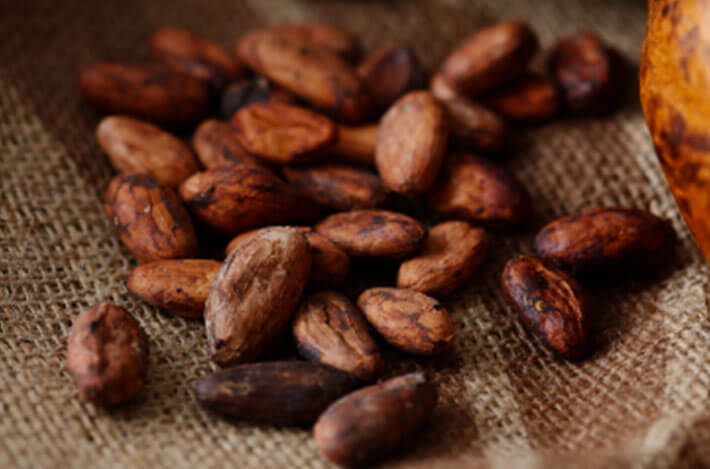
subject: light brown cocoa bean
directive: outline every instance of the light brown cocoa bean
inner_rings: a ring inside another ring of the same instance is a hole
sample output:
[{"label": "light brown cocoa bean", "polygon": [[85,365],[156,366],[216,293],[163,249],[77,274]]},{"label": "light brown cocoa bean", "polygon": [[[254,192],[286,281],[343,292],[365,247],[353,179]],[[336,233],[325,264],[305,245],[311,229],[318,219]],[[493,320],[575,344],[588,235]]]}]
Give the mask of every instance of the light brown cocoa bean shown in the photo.
[{"label": "light brown cocoa bean", "polygon": [[297,305],[309,275],[312,259],[310,248],[303,234],[295,228],[283,227],[273,227],[261,231],[235,249],[225,261],[213,280],[207,298],[204,313],[208,342],[212,360],[221,366],[255,360],[286,326]]},{"label": "light brown cocoa bean", "polygon": [[326,49],[288,37],[278,31],[260,30],[243,36],[237,45],[236,52],[239,58],[252,69],[266,76],[275,83],[303,99],[340,122],[349,123],[361,123],[370,116],[371,102],[366,87],[350,65]]},{"label": "light brown cocoa bean", "polygon": [[531,59],[540,47],[536,35],[528,25],[519,21],[508,21],[498,23],[480,30],[465,39],[457,49],[442,64],[440,71],[444,79],[458,91],[471,95],[478,95],[512,82],[526,70]]},{"label": "light brown cocoa bean", "polygon": [[96,137],[102,149],[108,156],[116,170],[123,173],[145,173],[153,177],[158,183],[170,187],[176,187],[184,180],[199,170],[199,166],[189,147],[176,137],[149,123],[125,116],[110,116],[102,119],[96,130]]},{"label": "light brown cocoa bean", "polygon": [[375,153],[375,161],[378,171],[386,185],[392,190],[401,193],[413,195],[425,193],[435,181],[443,159],[449,133],[448,119],[444,110],[437,100],[427,91],[413,91],[397,100],[382,118],[378,131]]},{"label": "light brown cocoa bean", "polygon": [[130,292],[148,303],[158,306],[175,314],[191,318],[202,318],[204,306],[209,289],[210,283],[220,267],[222,262],[205,259],[181,259],[177,260],[163,260],[155,261],[138,266],[126,277],[126,286]]},{"label": "light brown cocoa bean", "polygon": [[231,119],[231,123],[235,130],[240,143],[250,154],[270,163],[283,164],[310,162],[323,157],[334,143],[336,136],[336,126],[330,119],[307,109],[279,103],[255,103],[238,110]]},{"label": "light brown cocoa bean", "polygon": [[[346,280],[350,266],[350,262],[348,254],[334,243],[324,236],[314,231],[309,227],[295,227],[299,230],[303,232],[309,244],[312,254],[312,267],[308,282],[311,286],[330,286],[340,284]],[[225,250],[227,256],[241,244],[255,235],[261,230],[257,229],[240,234],[230,241]]]},{"label": "light brown cocoa bean", "polygon": [[525,188],[515,177],[500,166],[485,159],[464,151],[459,151],[447,157],[437,182],[429,194],[429,205],[434,211],[450,217],[465,219],[474,223],[495,228],[512,228],[523,224],[531,213],[531,202],[529,194]]},{"label": "light brown cocoa bean", "polygon": [[147,372],[149,347],[147,337],[136,320],[124,309],[109,303],[100,303],[87,309],[74,320],[70,333],[67,349],[67,366],[73,378],[82,399],[97,405],[114,406],[130,400],[140,391],[143,386]]},{"label": "light brown cocoa bean", "polygon": [[410,290],[395,288],[371,288],[364,291],[358,298],[358,305],[363,312],[368,321],[385,339],[390,344],[406,352],[419,355],[441,355],[449,350],[455,337],[455,328],[452,320],[448,313],[438,301],[424,294]]},{"label": "light brown cocoa bean", "polygon": [[426,235],[426,231],[422,224],[409,216],[384,210],[357,210],[353,211],[337,213],[326,218],[315,226],[315,230],[329,239],[339,246],[352,256],[372,258],[372,257],[399,258],[415,252],[420,246]]},{"label": "light brown cocoa bean", "polygon": [[439,298],[447,295],[462,286],[474,273],[480,265],[486,253],[489,241],[488,235],[481,228],[475,228],[463,221],[449,221],[437,225],[431,228],[420,252],[415,256],[403,262],[398,271],[397,283],[398,287],[420,292]]},{"label": "light brown cocoa bean", "polygon": [[376,378],[383,368],[383,359],[375,342],[369,332],[368,327],[360,311],[342,294],[332,291],[320,291],[307,296],[303,301],[293,320],[293,332],[298,350],[307,359],[337,368],[350,373],[362,380],[368,381]]}]

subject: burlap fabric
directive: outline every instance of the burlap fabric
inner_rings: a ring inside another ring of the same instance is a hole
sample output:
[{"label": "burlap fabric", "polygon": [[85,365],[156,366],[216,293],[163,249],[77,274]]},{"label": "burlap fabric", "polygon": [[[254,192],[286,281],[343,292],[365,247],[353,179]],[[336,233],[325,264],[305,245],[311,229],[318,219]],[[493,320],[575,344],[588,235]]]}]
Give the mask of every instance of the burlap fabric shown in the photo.
[{"label": "burlap fabric", "polygon": [[[122,281],[135,263],[115,238],[102,210],[100,196],[113,172],[92,136],[99,116],[80,100],[75,81],[77,66],[95,60],[147,57],[146,36],[157,24],[183,25],[227,45],[249,28],[286,20],[318,20],[336,23],[360,35],[366,48],[392,38],[412,43],[428,68],[436,65],[456,41],[486,22],[512,16],[530,19],[547,47],[558,34],[593,27],[637,63],[644,29],[645,9],[641,1],[602,0],[389,1],[228,1],[14,2],[0,1],[0,467],[142,467],[176,469],[190,467],[325,467],[329,465],[317,452],[308,429],[283,429],[224,421],[202,411],[191,398],[191,384],[210,370],[202,323],[175,318],[130,297]],[[612,118],[560,120],[526,132],[521,150],[506,164],[527,184],[535,200],[536,221],[528,234],[496,237],[484,267],[466,289],[447,302],[459,329],[453,355],[439,360],[417,360],[389,351],[389,374],[424,368],[440,388],[440,403],[431,423],[386,464],[393,467],[709,467],[710,443],[708,319],[704,299],[703,261],[680,217],[658,167],[632,84],[628,104]],[[646,208],[671,220],[681,239],[676,261],[662,274],[650,280],[630,279],[615,287],[592,289],[598,316],[594,355],[580,364],[558,361],[526,333],[502,301],[498,277],[506,257],[530,250],[533,231],[552,218],[585,208],[614,204]],[[80,402],[65,366],[65,345],[72,320],[84,307],[99,301],[113,301],[134,313],[151,338],[151,363],[147,384],[136,403],[108,412]]]}]

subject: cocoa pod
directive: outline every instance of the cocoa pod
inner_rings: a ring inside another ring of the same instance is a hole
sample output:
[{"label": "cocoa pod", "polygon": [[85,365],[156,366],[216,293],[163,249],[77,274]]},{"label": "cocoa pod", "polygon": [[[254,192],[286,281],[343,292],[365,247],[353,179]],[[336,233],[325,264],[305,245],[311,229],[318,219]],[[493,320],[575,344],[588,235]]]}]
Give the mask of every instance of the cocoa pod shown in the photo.
[{"label": "cocoa pod", "polygon": [[557,114],[559,109],[559,98],[557,89],[551,81],[541,76],[528,74],[507,88],[490,94],[482,98],[482,102],[510,121],[525,123],[538,123],[548,120]]},{"label": "cocoa pod", "polygon": [[385,184],[393,191],[411,195],[421,194],[429,190],[436,178],[443,159],[449,132],[449,127],[446,114],[439,102],[427,91],[414,91],[397,100],[382,118],[379,125],[375,154],[376,166]]},{"label": "cocoa pod", "polygon": [[424,87],[424,74],[415,53],[409,46],[400,44],[387,44],[376,49],[366,57],[358,66],[357,72],[368,87],[375,109],[381,111],[385,110],[397,99],[408,92]]},{"label": "cocoa pod", "polygon": [[83,400],[102,406],[114,406],[131,400],[142,388],[147,374],[149,344],[145,334],[136,320],[124,309],[109,303],[100,303],[87,309],[74,320],[70,332],[67,349],[67,367],[78,389],[79,394]]},{"label": "cocoa pod", "polygon": [[366,87],[349,64],[327,50],[286,36],[276,31],[264,30],[244,35],[237,45],[236,52],[239,58],[252,69],[266,76],[272,81],[339,121],[346,123],[356,123],[364,121],[370,115],[371,103]]},{"label": "cocoa pod", "polygon": [[181,259],[179,260],[163,260],[146,263],[135,268],[126,279],[126,286],[130,292],[148,303],[158,306],[175,314],[190,318],[202,318],[205,303],[211,281],[221,266],[221,262],[205,259]]},{"label": "cocoa pod", "polygon": [[303,234],[297,229],[285,227],[274,227],[263,230],[235,249],[225,261],[213,280],[207,298],[204,313],[208,341],[212,360],[221,366],[248,361],[257,358],[285,327],[296,307],[310,273],[312,258],[309,246]]},{"label": "cocoa pod", "polygon": [[114,226],[121,241],[139,261],[145,262],[163,259],[196,257],[198,250],[198,241],[189,215],[174,191],[170,188],[159,185],[152,177],[142,174],[127,174],[114,177],[105,192],[104,207],[107,216]]},{"label": "cocoa pod", "polygon": [[149,40],[150,49],[154,57],[178,72],[183,72],[199,80],[216,92],[218,92],[228,84],[243,75],[244,71],[238,62],[222,47],[185,29],[173,27],[163,27],[154,31]]},{"label": "cocoa pod", "polygon": [[257,76],[252,78],[241,80],[230,85],[226,88],[222,94],[220,102],[222,115],[227,120],[231,119],[236,111],[245,106],[255,103],[261,103],[272,102],[286,104],[298,104],[298,100],[291,94],[271,84],[267,78],[262,76]]},{"label": "cocoa pod", "polygon": [[181,140],[153,125],[139,120],[124,116],[110,116],[101,120],[96,130],[96,137],[102,149],[108,156],[115,169],[123,173],[145,173],[153,177],[158,183],[170,187],[175,187],[188,177],[199,170],[198,163],[189,148]]},{"label": "cocoa pod", "polygon": [[561,92],[565,105],[570,111],[578,113],[603,113],[608,112],[619,105],[619,96],[626,78],[624,62],[620,55],[614,50],[606,46],[593,32],[581,32],[573,35],[560,38],[550,56],[549,63],[550,73],[554,78]]},{"label": "cocoa pod", "polygon": [[354,127],[339,125],[335,144],[331,151],[331,153],[340,159],[350,163],[367,166],[374,166],[374,157],[378,128],[377,124]]},{"label": "cocoa pod", "polygon": [[459,151],[447,157],[437,181],[429,195],[429,205],[435,211],[446,216],[465,219],[477,224],[498,228],[512,228],[526,221],[531,211],[531,202],[529,194],[522,184],[502,167],[465,151]]},{"label": "cocoa pod", "polygon": [[314,427],[314,439],[320,451],[333,463],[349,467],[358,466],[381,458],[403,441],[418,427],[430,418],[437,403],[437,389],[420,373],[411,373],[360,389],[339,399],[320,416]]},{"label": "cocoa pod", "polygon": [[199,221],[218,234],[225,236],[232,236],[254,228],[282,223],[305,221],[310,221],[318,215],[319,209],[311,200],[279,179],[267,169],[257,166],[240,165],[231,167],[223,166],[195,174],[182,183],[179,189],[179,193],[191,212]]},{"label": "cocoa pod", "polygon": [[127,114],[159,124],[180,127],[194,123],[206,114],[209,104],[208,89],[198,80],[186,74],[176,72],[166,65],[147,63],[113,63],[105,62],[83,67],[79,73],[79,88],[84,97],[94,106],[100,110],[108,113]]},{"label": "cocoa pod", "polygon": [[420,292],[437,298],[445,296],[462,286],[474,273],[480,265],[486,253],[489,241],[489,237],[483,229],[471,227],[468,223],[460,221],[451,221],[439,224],[431,228],[420,252],[415,256],[403,262],[399,269],[397,280],[398,287]]},{"label": "cocoa pod", "polygon": [[666,263],[673,252],[676,239],[675,233],[669,222],[642,210],[612,207],[587,210],[575,215],[564,217],[554,221],[544,227],[535,237],[535,249],[538,255],[575,274],[586,276],[598,274],[615,275],[630,273],[646,273],[654,271]]},{"label": "cocoa pod", "polygon": [[539,44],[536,35],[528,25],[519,21],[509,21],[498,23],[482,29],[465,39],[457,49],[442,64],[440,71],[444,79],[458,91],[471,95],[478,95],[512,82],[526,70],[530,61],[539,48]]},{"label": "cocoa pod", "polygon": [[367,324],[359,311],[344,295],[333,291],[320,291],[305,298],[293,320],[293,334],[300,354],[311,361],[322,363],[348,372],[362,380],[369,381],[375,379],[383,368],[383,359],[375,342],[369,332]]},{"label": "cocoa pod", "polygon": [[587,353],[590,319],[591,319],[586,297],[577,281],[563,271],[536,257],[524,255],[509,260],[504,267],[502,275],[502,285],[505,296],[510,305],[519,315],[524,325],[531,333],[539,338],[559,356],[568,359],[580,359]]},{"label": "cocoa pod", "polygon": [[352,376],[344,372],[319,364],[297,361],[282,361],[247,364],[236,366],[213,373],[200,379],[194,387],[194,395],[200,405],[210,410],[235,419],[278,425],[300,425],[311,424],[329,404],[355,387],[357,383]]},{"label": "cocoa pod", "polygon": [[448,115],[451,135],[460,143],[471,149],[486,152],[498,152],[504,149],[509,132],[504,122],[496,113],[453,90],[443,79],[440,74],[435,74],[431,81],[430,87],[432,95],[442,104]]},{"label": "cocoa pod", "polygon": [[267,28],[273,33],[301,42],[325,49],[345,60],[351,62],[357,59],[360,54],[360,47],[356,39],[346,31],[326,24],[314,23],[288,23]]},{"label": "cocoa pod", "polygon": [[321,165],[306,167],[287,167],[283,169],[283,174],[287,181],[301,190],[319,204],[338,210],[373,208],[384,202],[388,195],[388,191],[383,184],[379,177],[367,171],[339,164],[326,163]]},{"label": "cocoa pod", "polygon": [[324,156],[326,152],[334,143],[336,136],[336,125],[326,117],[300,107],[276,103],[255,103],[238,110],[231,119],[231,123],[241,144],[249,153],[270,163],[281,164],[310,162]]},{"label": "cocoa pod", "polygon": [[257,161],[244,149],[239,141],[235,129],[229,124],[213,119],[207,119],[196,130],[192,138],[193,146],[198,157],[204,166],[209,169],[216,168],[221,166],[238,165],[242,164],[247,165],[258,165]]},{"label": "cocoa pod", "polygon": [[426,231],[422,224],[409,216],[384,210],[356,210],[354,211],[337,213],[326,218],[316,225],[315,230],[329,239],[346,251],[349,255],[357,257],[374,257],[397,258],[403,257],[416,251],[420,246],[426,235]]},{"label": "cocoa pod", "polygon": [[[302,231],[308,242],[312,253],[312,266],[308,283],[313,286],[327,286],[340,284],[344,282],[348,275],[350,263],[347,253],[324,236],[314,231],[309,227],[295,227]],[[261,230],[252,230],[241,234],[230,241],[225,250],[227,256],[241,244],[259,232]]]},{"label": "cocoa pod", "polygon": [[422,293],[404,289],[383,287],[366,289],[358,298],[358,305],[363,312],[368,321],[384,338],[390,344],[406,352],[419,355],[441,355],[449,350],[455,337],[454,323],[448,313],[438,301]]}]

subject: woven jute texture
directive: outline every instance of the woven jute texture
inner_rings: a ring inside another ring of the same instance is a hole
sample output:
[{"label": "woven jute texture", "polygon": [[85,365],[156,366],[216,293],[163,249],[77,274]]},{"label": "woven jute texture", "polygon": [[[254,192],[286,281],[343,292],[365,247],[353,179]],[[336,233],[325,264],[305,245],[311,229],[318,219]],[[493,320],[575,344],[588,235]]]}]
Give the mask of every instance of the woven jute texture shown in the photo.
[{"label": "woven jute texture", "polygon": [[[0,13],[0,467],[146,467],[155,468],[220,467],[268,468],[330,466],[318,453],[308,428],[280,428],[229,422],[202,411],[192,399],[191,388],[196,379],[211,371],[202,323],[173,317],[130,297],[122,280],[136,263],[115,238],[102,210],[100,196],[113,172],[92,136],[99,116],[80,99],[76,84],[77,67],[97,59],[139,59],[147,57],[146,36],[156,26],[176,23],[230,46],[240,33],[259,26],[283,21],[317,20],[337,24],[360,36],[366,49],[390,39],[411,42],[427,68],[435,67],[457,41],[483,24],[508,16],[529,19],[547,49],[558,35],[587,27],[597,30],[637,66],[646,14],[643,2],[631,0],[349,1],[143,1],[87,2],[82,0],[1,2]],[[440,403],[430,424],[410,439],[385,464],[391,467],[580,467],[710,467],[709,326],[704,294],[704,263],[680,217],[656,160],[639,108],[635,84],[629,84],[629,100],[617,114],[603,119],[563,119],[524,132],[521,148],[505,164],[526,183],[535,200],[535,220],[528,233],[495,236],[486,263],[470,284],[446,303],[459,329],[453,354],[437,360],[415,359],[388,350],[388,376],[416,369],[426,370],[440,389]],[[671,220],[681,239],[677,255],[670,268],[648,280],[631,279],[589,292],[596,302],[595,353],[581,364],[559,361],[530,336],[504,305],[498,281],[504,260],[517,253],[530,251],[534,230],[556,217],[587,208],[609,204],[644,208]],[[111,301],[128,309],[141,322],[151,341],[150,372],[144,389],[134,403],[108,412],[80,402],[65,366],[65,349],[70,323],[83,308],[99,301]]]}]

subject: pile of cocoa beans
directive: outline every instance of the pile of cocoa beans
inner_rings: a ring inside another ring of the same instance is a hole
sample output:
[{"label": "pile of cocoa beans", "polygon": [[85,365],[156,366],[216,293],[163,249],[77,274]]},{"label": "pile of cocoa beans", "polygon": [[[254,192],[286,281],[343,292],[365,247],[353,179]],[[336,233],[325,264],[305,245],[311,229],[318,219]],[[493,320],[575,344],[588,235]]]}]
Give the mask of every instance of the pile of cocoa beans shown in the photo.
[{"label": "pile of cocoa beans", "polygon": [[[239,38],[232,54],[215,43],[178,28],[159,28],[149,39],[155,61],[98,63],[81,68],[78,86],[87,101],[106,114],[95,132],[99,144],[119,173],[105,190],[105,210],[124,246],[142,263],[125,280],[129,291],[146,302],[187,318],[204,319],[211,360],[223,369],[199,380],[193,390],[198,404],[231,418],[280,425],[314,425],[315,442],[326,457],[337,464],[352,465],[379,459],[431,416],[437,400],[436,385],[419,372],[378,381],[385,367],[380,340],[408,354],[427,356],[447,354],[456,336],[454,321],[439,300],[468,283],[483,261],[492,236],[526,228],[533,203],[524,185],[498,163],[521,124],[540,123],[560,114],[601,114],[618,106],[624,81],[623,60],[591,32],[560,38],[549,55],[549,76],[531,72],[528,66],[540,47],[534,31],[522,21],[493,24],[468,36],[428,79],[411,47],[388,43],[361,59],[358,41],[341,29],[319,24],[288,24],[253,31]],[[511,258],[502,272],[502,288],[510,304],[533,335],[564,359],[580,359],[587,353],[592,309],[580,283],[591,276],[660,269],[669,258],[676,238],[669,223],[640,209],[596,208],[551,222],[535,236],[535,254]],[[141,389],[147,372],[148,340],[135,319],[122,308],[104,302],[85,311],[74,322],[68,344],[68,367],[84,400],[107,407],[128,401]],[[395,287],[371,285],[350,297],[335,290],[348,284],[351,263],[378,269],[382,261],[399,263]],[[289,333],[305,361],[257,361]],[[390,209],[394,200],[414,200],[444,222],[429,227],[414,217]],[[180,138],[191,132],[191,146]]]}]

